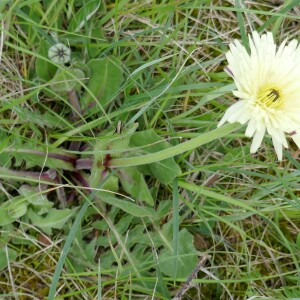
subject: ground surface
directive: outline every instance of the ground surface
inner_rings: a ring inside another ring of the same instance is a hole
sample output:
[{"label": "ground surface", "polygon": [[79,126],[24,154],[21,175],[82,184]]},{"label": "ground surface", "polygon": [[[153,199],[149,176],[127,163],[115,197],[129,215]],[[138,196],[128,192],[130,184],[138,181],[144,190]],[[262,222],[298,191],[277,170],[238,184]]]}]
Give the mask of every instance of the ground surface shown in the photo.
[{"label": "ground surface", "polygon": [[250,140],[244,137],[244,129],[205,136],[197,147],[190,141],[186,150],[175,147],[215,129],[225,110],[236,100],[231,92],[234,88],[233,81],[224,71],[226,64],[224,53],[235,38],[245,42],[250,31],[273,31],[276,42],[299,37],[299,1],[129,1],[71,0],[15,1],[5,0],[0,3],[1,28],[0,117],[0,236],[0,298],[8,299],[170,299],[176,296],[183,299],[277,299],[300,298],[299,277],[300,251],[299,153],[292,141],[281,163],[277,161],[270,138],[266,137],[260,150],[254,155],[249,154]]}]

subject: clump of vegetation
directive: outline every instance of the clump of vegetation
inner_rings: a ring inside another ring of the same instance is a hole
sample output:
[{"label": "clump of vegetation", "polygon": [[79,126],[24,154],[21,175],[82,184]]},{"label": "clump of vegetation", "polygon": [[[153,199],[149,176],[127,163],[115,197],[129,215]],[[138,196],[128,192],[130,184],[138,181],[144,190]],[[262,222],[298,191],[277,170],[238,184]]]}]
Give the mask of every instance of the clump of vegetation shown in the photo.
[{"label": "clump of vegetation", "polygon": [[1,26],[0,51],[1,64],[0,117],[0,273],[0,296],[9,299],[213,299],[300,298],[299,279],[299,167],[297,146],[290,140],[290,149],[285,151],[282,162],[278,162],[270,138],[266,138],[257,154],[250,154],[250,141],[236,123],[215,129],[224,112],[235,100],[231,93],[234,88],[233,79],[223,70],[226,66],[225,53],[230,42],[237,38],[247,45],[247,32],[271,30],[277,42],[297,37],[298,1],[278,2],[202,1],[128,1],[72,0],[15,1],[5,0],[0,5]]}]

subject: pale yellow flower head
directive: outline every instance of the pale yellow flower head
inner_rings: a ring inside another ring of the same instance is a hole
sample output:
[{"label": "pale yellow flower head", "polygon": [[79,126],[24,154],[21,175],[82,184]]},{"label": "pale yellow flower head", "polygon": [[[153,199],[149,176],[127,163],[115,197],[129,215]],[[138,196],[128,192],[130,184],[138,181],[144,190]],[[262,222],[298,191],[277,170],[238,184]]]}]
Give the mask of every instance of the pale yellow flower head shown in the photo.
[{"label": "pale yellow flower head", "polygon": [[246,50],[244,46],[237,40],[230,44],[230,50],[225,54],[228,62],[227,72],[233,77],[236,87],[233,93],[239,100],[228,109],[219,123],[218,127],[222,125],[227,121],[231,123],[238,122],[242,124],[248,123],[245,135],[254,138],[249,152],[253,153],[257,151],[266,132],[271,135],[275,150],[279,160],[282,160],[282,147],[288,148],[286,137],[286,133],[291,136],[300,149],[300,48],[297,41],[293,40],[288,43],[285,40],[278,48],[274,42],[271,31],[260,36],[257,32],[253,32],[249,37],[250,55]]}]

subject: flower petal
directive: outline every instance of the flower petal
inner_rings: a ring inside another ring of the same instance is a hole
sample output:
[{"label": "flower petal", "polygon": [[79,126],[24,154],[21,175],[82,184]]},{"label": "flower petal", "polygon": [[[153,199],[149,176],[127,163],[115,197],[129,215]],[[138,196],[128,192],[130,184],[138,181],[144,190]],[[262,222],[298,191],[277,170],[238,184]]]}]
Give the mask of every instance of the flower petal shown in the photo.
[{"label": "flower petal", "polygon": [[257,129],[256,127],[255,120],[253,119],[251,119],[248,124],[245,134],[248,137],[252,137]]},{"label": "flower petal", "polygon": [[261,144],[265,133],[265,129],[257,131],[256,132],[253,138],[252,144],[250,149],[250,153],[255,153],[257,151]]},{"label": "flower petal", "polygon": [[279,161],[283,160],[282,159],[282,143],[274,138],[272,138],[273,143],[275,150],[276,153]]},{"label": "flower petal", "polygon": [[295,143],[298,147],[299,149],[300,147],[300,131],[296,131],[299,132],[293,135],[292,134],[292,138]]},{"label": "flower petal", "polygon": [[228,108],[221,120],[217,126],[218,127],[222,126],[226,121],[231,122],[229,123],[234,123],[244,105],[244,101],[238,101],[230,107]]}]

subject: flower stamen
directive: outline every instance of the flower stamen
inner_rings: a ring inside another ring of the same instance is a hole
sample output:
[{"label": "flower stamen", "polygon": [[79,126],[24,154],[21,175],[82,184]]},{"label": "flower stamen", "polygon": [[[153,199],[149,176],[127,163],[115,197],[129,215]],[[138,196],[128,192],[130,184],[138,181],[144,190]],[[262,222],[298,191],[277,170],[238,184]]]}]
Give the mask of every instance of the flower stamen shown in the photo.
[{"label": "flower stamen", "polygon": [[279,100],[280,97],[278,96],[280,96],[278,91],[274,89],[272,89],[268,95],[268,98],[273,102],[277,102],[275,101]]},{"label": "flower stamen", "polygon": [[277,108],[281,106],[283,102],[283,100],[279,90],[275,88],[267,86],[260,90],[260,91],[258,94],[257,100],[260,105],[270,108]]}]

